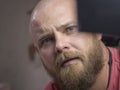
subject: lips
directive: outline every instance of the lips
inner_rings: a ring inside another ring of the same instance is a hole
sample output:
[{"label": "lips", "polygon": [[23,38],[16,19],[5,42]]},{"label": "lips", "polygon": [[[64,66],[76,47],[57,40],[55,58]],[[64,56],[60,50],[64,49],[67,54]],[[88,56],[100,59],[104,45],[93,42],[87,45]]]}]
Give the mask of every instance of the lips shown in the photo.
[{"label": "lips", "polygon": [[63,67],[68,64],[68,65],[72,63],[69,62],[72,62],[76,60],[76,59],[80,59],[77,57],[72,57],[74,58],[69,58],[63,61],[61,65],[61,67]]}]

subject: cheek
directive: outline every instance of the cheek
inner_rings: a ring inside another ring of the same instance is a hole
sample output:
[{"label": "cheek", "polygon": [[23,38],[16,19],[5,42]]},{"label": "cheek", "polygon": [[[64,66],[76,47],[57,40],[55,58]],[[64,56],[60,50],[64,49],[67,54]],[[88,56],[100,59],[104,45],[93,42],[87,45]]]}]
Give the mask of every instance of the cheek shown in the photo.
[{"label": "cheek", "polygon": [[85,38],[77,37],[75,37],[71,39],[72,46],[76,48],[76,50],[78,50],[82,52],[89,50],[87,49],[90,48],[91,44],[91,41],[89,39]]},{"label": "cheek", "polygon": [[40,54],[41,59],[45,66],[48,66],[46,67],[51,68],[53,66],[54,58],[54,53],[53,48],[48,48],[50,49],[41,49],[39,52],[39,56]]},{"label": "cheek", "polygon": [[93,40],[90,36],[89,38],[80,36],[78,37],[73,37],[75,38],[70,40],[72,41],[71,44],[72,42],[72,47],[74,47],[74,50],[80,52],[82,56],[83,55],[87,60],[89,55],[89,54],[92,50],[94,47]]}]

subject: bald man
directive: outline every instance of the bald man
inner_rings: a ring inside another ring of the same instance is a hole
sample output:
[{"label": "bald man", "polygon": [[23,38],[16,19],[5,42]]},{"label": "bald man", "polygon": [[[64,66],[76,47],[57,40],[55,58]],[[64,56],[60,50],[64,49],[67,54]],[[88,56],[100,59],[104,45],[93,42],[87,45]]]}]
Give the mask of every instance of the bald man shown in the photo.
[{"label": "bald man", "polygon": [[120,90],[120,75],[119,77],[120,69],[120,54],[118,50],[113,48],[107,48],[103,43],[101,40],[102,39],[102,35],[97,33],[92,33],[80,32],[78,29],[77,21],[76,2],[75,0],[41,0],[37,5],[34,10],[31,17],[30,24],[30,32],[33,38],[35,47],[36,47],[44,66],[48,73],[53,79],[46,87],[45,90],[107,90],[105,89],[112,90]]}]

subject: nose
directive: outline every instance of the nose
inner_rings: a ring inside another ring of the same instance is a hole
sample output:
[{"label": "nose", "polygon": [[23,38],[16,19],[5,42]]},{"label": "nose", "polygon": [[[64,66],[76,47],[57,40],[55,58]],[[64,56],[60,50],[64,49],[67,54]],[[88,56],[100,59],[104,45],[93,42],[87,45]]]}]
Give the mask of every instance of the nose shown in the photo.
[{"label": "nose", "polygon": [[56,37],[55,48],[55,52],[58,53],[63,53],[61,52],[66,51],[70,49],[70,47],[69,40],[67,36],[61,34],[57,34]]}]

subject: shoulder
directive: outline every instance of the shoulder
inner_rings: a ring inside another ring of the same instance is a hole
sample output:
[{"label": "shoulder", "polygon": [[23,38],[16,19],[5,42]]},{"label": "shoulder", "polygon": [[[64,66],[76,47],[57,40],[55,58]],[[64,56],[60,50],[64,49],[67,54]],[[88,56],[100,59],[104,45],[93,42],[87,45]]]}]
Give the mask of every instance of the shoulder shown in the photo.
[{"label": "shoulder", "polygon": [[56,82],[52,81],[50,81],[45,88],[45,90],[62,90],[58,85]]},{"label": "shoulder", "polygon": [[113,48],[109,47],[109,49],[112,55],[112,59],[116,61],[116,62],[120,62],[120,50],[116,48]]},{"label": "shoulder", "polygon": [[110,48],[109,46],[110,53],[111,51],[112,61],[112,67],[111,71],[110,80],[109,89],[107,90],[120,90],[119,88],[120,82],[120,50],[115,48]]}]

